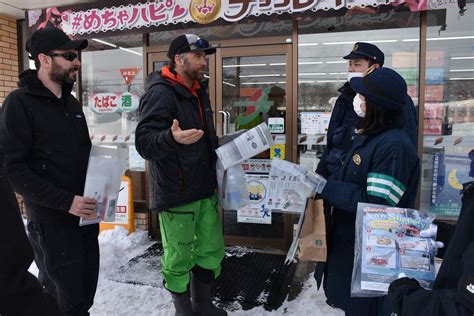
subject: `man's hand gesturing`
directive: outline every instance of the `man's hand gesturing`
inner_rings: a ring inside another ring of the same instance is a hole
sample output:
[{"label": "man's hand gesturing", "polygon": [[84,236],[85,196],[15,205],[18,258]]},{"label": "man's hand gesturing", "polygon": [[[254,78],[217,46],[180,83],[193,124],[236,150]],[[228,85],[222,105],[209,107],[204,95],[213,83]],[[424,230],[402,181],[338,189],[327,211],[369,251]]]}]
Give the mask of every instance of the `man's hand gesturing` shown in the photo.
[{"label": "man's hand gesturing", "polygon": [[96,209],[96,200],[92,198],[80,196],[75,195],[72,204],[68,212],[69,213],[76,216],[86,219],[92,219],[97,218]]},{"label": "man's hand gesturing", "polygon": [[171,131],[174,139],[177,143],[185,145],[192,144],[196,142],[202,137],[204,133],[203,130],[197,129],[193,129],[183,130],[180,128],[178,120],[174,119],[173,121],[173,125],[171,127]]}]

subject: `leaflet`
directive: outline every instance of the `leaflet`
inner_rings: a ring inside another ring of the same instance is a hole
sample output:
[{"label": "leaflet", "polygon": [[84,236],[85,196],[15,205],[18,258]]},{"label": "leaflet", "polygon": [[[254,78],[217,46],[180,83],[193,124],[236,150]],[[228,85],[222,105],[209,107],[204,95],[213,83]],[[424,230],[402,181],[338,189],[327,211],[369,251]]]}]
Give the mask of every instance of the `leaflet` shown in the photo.
[{"label": "leaflet", "polygon": [[287,161],[274,158],[271,163],[271,168],[268,183],[269,190],[268,197],[268,208],[278,212],[302,213],[306,206],[306,201],[308,197],[312,197],[315,192],[320,192],[327,181],[322,177],[309,171],[305,167]]},{"label": "leaflet", "polygon": [[427,229],[434,219],[433,214],[406,208],[400,208],[373,204],[359,203],[357,212],[355,250],[351,296],[379,296],[387,293],[390,283],[398,278],[399,273],[405,273],[407,277],[417,279],[421,286],[428,289],[432,287],[435,275],[434,257],[436,253],[435,242],[432,238],[426,238],[420,237],[420,231]]},{"label": "leaflet", "polygon": [[97,202],[96,207],[97,218],[91,219],[87,219],[81,218],[79,224],[80,226],[98,223],[102,221],[113,222],[115,221],[116,206],[121,182],[121,177],[125,168],[125,164],[126,150],[122,148],[113,148],[97,146],[92,146],[89,159],[85,183],[83,196],[88,197],[95,198]]},{"label": "leaflet", "polygon": [[273,144],[273,139],[266,123],[262,123],[257,126],[249,130],[221,146],[216,149],[216,153],[222,163],[224,170],[225,170],[270,148]]}]

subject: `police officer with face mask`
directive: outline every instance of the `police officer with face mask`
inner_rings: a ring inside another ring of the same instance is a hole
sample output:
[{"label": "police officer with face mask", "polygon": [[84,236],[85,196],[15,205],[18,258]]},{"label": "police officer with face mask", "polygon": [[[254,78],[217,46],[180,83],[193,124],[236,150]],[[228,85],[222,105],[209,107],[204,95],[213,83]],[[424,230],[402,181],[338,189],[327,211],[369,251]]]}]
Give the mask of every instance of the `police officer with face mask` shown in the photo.
[{"label": "police officer with face mask", "polygon": [[360,107],[365,116],[357,124],[352,146],[347,152],[336,178],[329,178],[321,194],[327,203],[333,206],[331,229],[328,233],[328,247],[327,262],[324,277],[324,289],[328,304],[344,310],[347,315],[381,316],[390,315],[391,307],[386,297],[352,297],[350,293],[354,256],[356,216],[358,203],[369,203],[408,208],[414,208],[420,171],[420,166],[415,147],[402,127],[404,123],[403,112],[407,87],[404,79],[392,69],[381,67],[361,77],[350,79],[351,89],[357,92],[360,99]]},{"label": "police officer with face mask", "polygon": [[[366,73],[383,66],[385,58],[384,53],[376,46],[370,43],[358,42],[355,43],[351,52],[343,58],[348,60],[348,81],[339,89],[340,95],[335,104],[331,117],[328,129],[327,138],[327,145],[318,165],[316,172],[329,180],[337,178],[343,162],[352,145],[355,134],[356,127],[362,120],[365,114],[361,107],[363,102],[360,96],[350,86],[349,82],[352,78],[363,77]],[[404,103],[401,119],[404,130],[415,147],[417,143],[417,115],[415,107],[411,98],[405,92]],[[331,230],[334,225],[331,217],[332,211],[332,205],[327,201],[324,202],[328,236],[330,235]],[[327,268],[325,262],[318,262],[314,276],[317,282],[319,288],[321,284],[323,274],[327,272]],[[332,242],[328,237],[328,248]]]},{"label": "police officer with face mask", "polygon": [[[355,128],[358,123],[364,115],[361,109],[361,99],[351,88],[349,84],[350,79],[356,77],[363,77],[366,72],[370,69],[376,69],[383,66],[385,57],[383,52],[376,46],[369,43],[357,42],[350,53],[342,58],[348,59],[348,81],[339,89],[340,95],[337,100],[330,121],[327,136],[327,146],[319,162],[316,172],[328,178],[332,178],[336,177],[346,153],[351,146]],[[407,94],[405,97],[405,105],[403,110],[404,118],[404,126],[403,128],[416,148],[417,140],[417,115],[415,107],[412,100]]]}]

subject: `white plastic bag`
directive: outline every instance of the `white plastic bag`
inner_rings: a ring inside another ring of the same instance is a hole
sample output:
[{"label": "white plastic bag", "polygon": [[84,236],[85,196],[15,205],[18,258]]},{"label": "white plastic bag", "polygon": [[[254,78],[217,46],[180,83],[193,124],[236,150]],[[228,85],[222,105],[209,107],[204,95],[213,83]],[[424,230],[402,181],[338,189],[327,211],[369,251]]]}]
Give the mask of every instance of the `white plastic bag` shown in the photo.
[{"label": "white plastic bag", "polygon": [[249,194],[245,177],[245,173],[240,164],[234,166],[224,171],[221,161],[218,159],[217,165],[218,191],[219,201],[222,208],[226,210],[237,210],[250,204]]},{"label": "white plastic bag", "polygon": [[83,196],[94,198],[98,201],[96,207],[97,218],[93,219],[80,219],[80,226],[98,223],[102,221],[113,222],[115,219],[116,205],[121,182],[121,177],[124,171],[126,154],[124,149],[120,148],[115,148],[96,146],[92,146],[90,154]]}]

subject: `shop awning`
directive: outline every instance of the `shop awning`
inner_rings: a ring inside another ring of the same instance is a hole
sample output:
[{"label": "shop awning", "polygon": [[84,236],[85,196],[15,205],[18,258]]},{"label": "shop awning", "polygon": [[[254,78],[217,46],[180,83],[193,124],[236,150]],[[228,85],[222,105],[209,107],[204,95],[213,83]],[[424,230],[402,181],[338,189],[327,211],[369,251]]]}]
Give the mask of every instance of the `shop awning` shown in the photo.
[{"label": "shop awning", "polygon": [[49,26],[59,27],[71,35],[80,35],[94,33],[136,29],[185,23],[208,24],[214,22],[237,22],[249,17],[254,17],[278,15],[297,15],[309,12],[342,10],[362,10],[366,13],[378,13],[378,8],[383,6],[386,13],[388,8],[394,11],[418,11],[447,8],[457,8],[457,0],[190,0],[164,0],[159,2],[152,1],[141,3],[124,5],[123,2],[101,1],[73,6],[59,8],[55,7],[28,11],[27,16],[29,31]]}]

